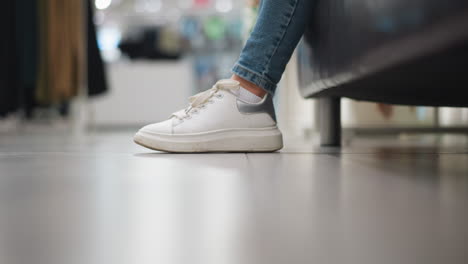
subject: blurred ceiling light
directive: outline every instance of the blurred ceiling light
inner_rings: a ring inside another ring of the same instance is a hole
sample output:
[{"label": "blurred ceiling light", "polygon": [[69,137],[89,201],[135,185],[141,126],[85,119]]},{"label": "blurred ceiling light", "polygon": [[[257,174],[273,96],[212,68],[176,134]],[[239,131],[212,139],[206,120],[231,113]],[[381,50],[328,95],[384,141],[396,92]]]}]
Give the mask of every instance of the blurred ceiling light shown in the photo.
[{"label": "blurred ceiling light", "polygon": [[113,0],[95,0],[95,7],[100,10],[102,10],[106,9],[111,5],[112,1]]},{"label": "blurred ceiling light", "polygon": [[216,3],[216,10],[220,12],[225,13],[231,11],[233,9],[233,5],[232,0],[217,0]]}]

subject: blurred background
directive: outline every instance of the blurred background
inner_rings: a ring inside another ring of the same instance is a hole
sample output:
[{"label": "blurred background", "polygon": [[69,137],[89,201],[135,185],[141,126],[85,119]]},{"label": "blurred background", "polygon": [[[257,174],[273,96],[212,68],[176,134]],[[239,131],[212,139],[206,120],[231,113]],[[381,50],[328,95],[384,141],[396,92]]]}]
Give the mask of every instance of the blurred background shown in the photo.
[{"label": "blurred background", "polygon": [[[260,0],[2,0],[0,59],[0,264],[91,264],[98,263],[173,264],[353,263],[468,263],[468,210],[468,136],[468,109],[397,106],[342,99],[341,107],[344,132],[343,148],[319,147],[318,102],[301,98],[298,87],[299,60],[293,55],[274,98],[280,128],[285,138],[285,148],[279,153],[187,155],[169,155],[144,149],[132,143],[132,136],[142,125],[160,121],[187,105],[189,96],[210,88],[219,78],[227,78],[255,21]],[[406,133],[411,127],[430,130],[435,127],[463,128],[463,133],[452,135]],[[405,1],[362,0],[360,4],[382,6],[387,2],[400,3]],[[359,140],[359,130],[368,130]],[[359,3],[355,0],[341,0],[347,3]],[[380,137],[371,137],[372,131]]]},{"label": "blurred background", "polygon": [[[211,87],[217,79],[230,77],[230,71],[255,20],[259,1],[209,0],[73,0],[65,2],[57,0],[19,0],[6,2],[7,14],[2,18],[6,41],[2,43],[2,65],[0,89],[0,133],[10,132],[49,130],[80,133],[91,131],[135,130],[142,125],[165,119],[173,112],[184,107],[189,96]],[[365,128],[457,126],[468,124],[468,110],[462,109],[394,106],[359,102],[344,99],[342,122],[345,128]],[[284,76],[275,100],[281,128],[289,135],[311,137],[317,130],[316,106],[314,100],[305,100],[299,96],[297,78],[297,59],[293,57]]]}]

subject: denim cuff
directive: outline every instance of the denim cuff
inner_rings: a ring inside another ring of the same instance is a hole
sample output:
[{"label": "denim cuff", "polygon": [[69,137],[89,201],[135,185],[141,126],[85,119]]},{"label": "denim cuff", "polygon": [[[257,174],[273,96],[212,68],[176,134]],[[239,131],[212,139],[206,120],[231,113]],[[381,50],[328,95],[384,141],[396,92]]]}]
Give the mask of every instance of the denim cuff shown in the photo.
[{"label": "denim cuff", "polygon": [[277,84],[276,84],[260,74],[253,71],[243,66],[242,66],[238,63],[236,63],[232,69],[232,72],[242,78],[257,85],[267,91],[269,94],[274,95],[275,89],[276,91]]}]

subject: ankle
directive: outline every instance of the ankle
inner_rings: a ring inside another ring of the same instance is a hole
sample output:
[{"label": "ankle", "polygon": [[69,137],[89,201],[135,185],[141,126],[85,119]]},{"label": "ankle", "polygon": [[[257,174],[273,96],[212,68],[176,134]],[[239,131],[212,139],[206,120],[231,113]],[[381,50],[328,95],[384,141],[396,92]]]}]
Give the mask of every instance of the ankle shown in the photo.
[{"label": "ankle", "polygon": [[258,96],[263,98],[267,93],[264,89],[257,85],[240,77],[236,75],[234,75],[230,78],[237,81],[240,83],[240,86],[254,94]]}]

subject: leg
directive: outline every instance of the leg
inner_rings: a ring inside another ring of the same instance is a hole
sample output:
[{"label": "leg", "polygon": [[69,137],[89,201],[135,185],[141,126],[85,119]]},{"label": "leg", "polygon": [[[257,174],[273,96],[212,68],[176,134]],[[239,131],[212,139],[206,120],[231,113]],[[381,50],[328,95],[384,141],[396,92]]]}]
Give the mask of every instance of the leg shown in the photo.
[{"label": "leg", "polygon": [[325,97],[319,99],[320,131],[320,142],[322,146],[341,146],[341,115],[340,110],[341,110],[339,97]]},{"label": "leg", "polygon": [[273,95],[277,85],[292,54],[304,32],[311,16],[313,0],[262,0],[257,21],[255,26],[239,58],[232,71],[237,76],[264,90]]}]

